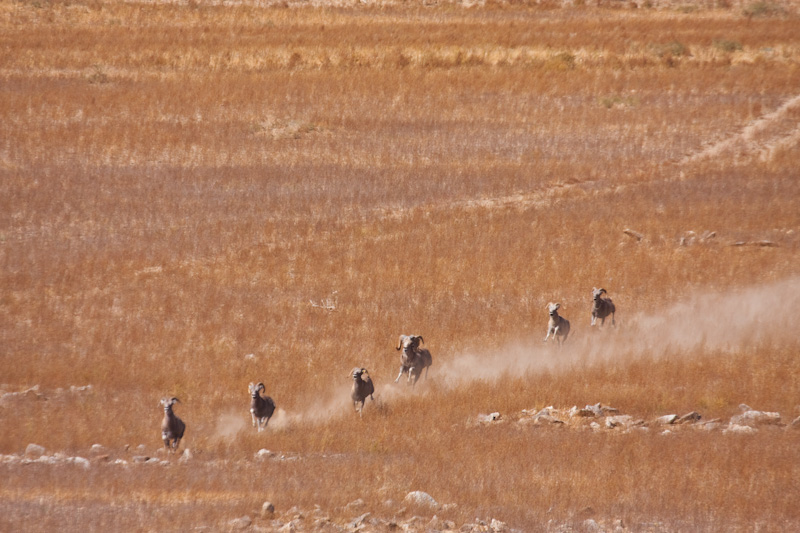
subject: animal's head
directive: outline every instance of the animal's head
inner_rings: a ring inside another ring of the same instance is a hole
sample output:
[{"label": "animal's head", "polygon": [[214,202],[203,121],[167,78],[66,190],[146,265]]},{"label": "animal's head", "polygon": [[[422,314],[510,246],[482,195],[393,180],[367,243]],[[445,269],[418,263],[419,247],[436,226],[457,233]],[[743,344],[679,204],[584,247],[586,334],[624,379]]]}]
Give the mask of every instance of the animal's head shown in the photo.
[{"label": "animal's head", "polygon": [[420,343],[424,343],[423,337],[419,335],[400,335],[398,345],[396,349],[399,350],[403,349],[404,350],[410,349],[414,350],[418,347]]},{"label": "animal's head", "polygon": [[560,303],[548,303],[548,308],[549,314],[552,318],[553,317],[557,316],[557,312],[560,307]]},{"label": "animal's head", "polygon": [[265,389],[264,384],[261,382],[257,383],[259,384],[254,384],[251,382],[248,387],[250,395],[254,398],[255,398],[259,396],[259,392],[263,392]]},{"label": "animal's head", "polygon": [[175,403],[180,403],[179,399],[175,397],[170,398],[172,399],[162,398],[160,402],[164,409],[166,411],[170,410]]},{"label": "animal's head", "polygon": [[353,369],[352,373],[353,381],[357,381],[361,380],[366,377],[369,377],[368,372],[365,368],[358,368],[358,367]]},{"label": "animal's head", "polygon": [[605,289],[601,288],[593,288],[593,299],[596,301],[600,299],[602,295],[602,294],[607,292]]}]

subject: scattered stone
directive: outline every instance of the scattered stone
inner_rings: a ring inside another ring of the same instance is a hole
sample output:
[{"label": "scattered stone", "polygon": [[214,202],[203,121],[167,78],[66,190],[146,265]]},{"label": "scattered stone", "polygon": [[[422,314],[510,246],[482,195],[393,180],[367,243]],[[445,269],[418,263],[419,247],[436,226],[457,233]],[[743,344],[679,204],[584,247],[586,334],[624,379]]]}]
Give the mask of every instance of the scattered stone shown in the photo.
[{"label": "scattered stone", "polygon": [[81,466],[86,469],[90,469],[90,462],[88,459],[81,457],[70,457],[65,460],[69,463],[74,464]]},{"label": "scattered stone", "polygon": [[367,512],[352,520],[349,525],[351,529],[356,529],[362,525],[366,519],[370,516],[370,512]]},{"label": "scattered stone", "polygon": [[694,411],[681,416],[676,422],[677,424],[681,424],[694,423],[698,421],[702,418],[700,414]]},{"label": "scattered stone", "polygon": [[255,454],[255,458],[261,460],[269,458],[273,456],[275,454],[269,450],[265,449],[261,449]]},{"label": "scattered stone", "polygon": [[132,457],[132,461],[135,463],[145,463],[149,461],[151,457],[141,455],[137,455]]},{"label": "scattered stone", "polygon": [[773,241],[765,240],[760,240],[758,241],[738,241],[732,244],[732,246],[737,247],[747,246],[768,247],[778,247],[779,245]]},{"label": "scattered stone", "polygon": [[669,414],[671,415],[666,415],[659,417],[655,420],[655,423],[661,425],[672,425],[678,420],[678,416],[673,414]]},{"label": "scattered stone", "polygon": [[758,430],[752,427],[744,425],[739,425],[731,423],[727,428],[723,430],[723,434],[755,434]]},{"label": "scattered stone", "polygon": [[644,235],[639,232],[633,230],[628,228],[623,229],[623,233],[633,238],[638,242],[640,242],[644,239]]},{"label": "scattered stone", "polygon": [[90,449],[90,452],[95,455],[100,455],[106,453],[106,451],[104,447],[100,444],[93,444]]},{"label": "scattered stone", "polygon": [[716,236],[716,232],[705,230],[702,234],[698,236],[694,231],[689,231],[685,232],[684,236],[680,238],[680,246],[687,246],[692,245],[696,243],[704,243],[713,240]]},{"label": "scattered stone", "polygon": [[433,497],[427,493],[422,491],[413,491],[408,493],[404,499],[404,501],[408,503],[413,504],[424,506],[432,508],[437,508],[439,505]]},{"label": "scattered stone", "polygon": [[478,424],[489,424],[493,422],[500,421],[502,417],[499,412],[495,412],[488,414],[483,414],[476,416],[476,420]]},{"label": "scattered stone", "polygon": [[36,444],[30,443],[26,448],[25,453],[25,457],[35,459],[41,457],[45,452],[45,448],[41,446]]},{"label": "scattered stone", "polygon": [[698,423],[693,426],[701,430],[710,431],[716,429],[721,425],[720,419],[714,419],[707,421]]},{"label": "scattered stone", "polygon": [[590,417],[599,417],[619,414],[619,410],[612,407],[604,406],[600,403],[593,405],[587,405],[582,409],[579,410],[574,406],[570,412],[571,416]]},{"label": "scattered stone", "polygon": [[356,511],[365,508],[365,502],[360,498],[346,504],[344,508],[347,511]]},{"label": "scattered stone", "polygon": [[252,523],[252,519],[248,516],[244,516],[239,518],[234,519],[228,522],[228,524],[232,529],[241,530],[247,529]]},{"label": "scattered stone", "polygon": [[779,413],[775,412],[766,412],[749,409],[743,412],[742,414],[731,417],[730,424],[754,427],[765,425],[778,425],[781,421],[781,417]]},{"label": "scattered stone", "polygon": [[509,531],[507,524],[501,521],[494,519],[492,519],[489,525],[490,528],[493,533],[504,533]]},{"label": "scattered stone", "polygon": [[597,431],[602,429],[602,426],[596,422],[594,420],[592,423],[591,421],[590,428],[593,430]]},{"label": "scattered stone", "polygon": [[586,519],[583,523],[584,530],[589,533],[601,532],[601,528],[595,520],[590,518],[591,519]]},{"label": "scattered stone", "polygon": [[262,505],[261,510],[261,518],[268,518],[273,516],[275,512],[275,508],[273,504],[269,501],[265,501]]},{"label": "scattered stone", "polygon": [[161,463],[161,460],[157,458],[150,458],[145,461],[145,464],[157,464]]},{"label": "scattered stone", "polygon": [[605,423],[607,428],[625,427],[626,428],[633,424],[633,417],[629,415],[616,415],[612,416],[606,417]]}]

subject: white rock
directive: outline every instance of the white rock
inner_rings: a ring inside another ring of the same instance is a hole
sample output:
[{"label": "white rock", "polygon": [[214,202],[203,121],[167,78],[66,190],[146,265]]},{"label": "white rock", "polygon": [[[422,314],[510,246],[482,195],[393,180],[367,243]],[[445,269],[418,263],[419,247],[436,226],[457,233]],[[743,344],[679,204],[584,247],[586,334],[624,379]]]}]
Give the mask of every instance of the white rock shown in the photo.
[{"label": "white rock", "polygon": [[498,412],[494,412],[489,414],[481,414],[476,417],[477,423],[482,424],[487,424],[501,420],[501,414]]},{"label": "white rock", "polygon": [[656,423],[662,425],[671,425],[675,423],[678,419],[678,415],[670,414],[671,415],[666,415],[659,417],[655,420]]},{"label": "white rock", "polygon": [[746,410],[742,414],[731,417],[730,424],[733,425],[749,426],[754,427],[764,425],[775,425],[780,424],[781,420],[780,414],[776,412],[766,412],[754,410]]},{"label": "white rock", "polygon": [[439,505],[433,497],[427,493],[422,491],[413,491],[408,493],[404,499],[405,502],[418,505],[426,506],[431,508],[435,508]]},{"label": "white rock", "polygon": [[26,448],[25,452],[25,456],[29,458],[37,458],[42,456],[45,452],[45,448],[41,446],[36,444],[30,443]]},{"label": "white rock", "polygon": [[247,529],[252,523],[252,519],[248,516],[243,516],[232,520],[228,523],[231,528],[240,530]]},{"label": "white rock", "polygon": [[494,519],[492,519],[490,523],[490,528],[493,533],[504,533],[509,531],[507,524],[501,521]]},{"label": "white rock", "polygon": [[274,455],[270,450],[264,449],[260,449],[255,455],[256,460],[257,459],[266,459],[273,456]]},{"label": "white rock", "polygon": [[270,517],[274,515],[275,509],[274,504],[269,501],[265,501],[262,505],[261,512],[261,516],[264,517]]},{"label": "white rock", "polygon": [[583,522],[584,530],[591,533],[596,532],[600,532],[601,528],[595,520],[591,519],[588,519]]},{"label": "white rock", "polygon": [[757,432],[755,428],[748,426],[739,425],[731,423],[727,428],[723,430],[723,434],[753,434]]},{"label": "white rock", "polygon": [[65,460],[69,463],[81,466],[86,469],[89,469],[91,465],[89,460],[85,458],[81,457],[70,457]]},{"label": "white rock", "polygon": [[100,444],[93,444],[90,449],[91,453],[96,454],[101,454],[105,453],[105,448]]},{"label": "white rock", "polygon": [[630,426],[633,421],[633,417],[630,415],[616,415],[606,417],[605,422],[606,427],[610,428],[614,428],[619,426],[626,427]]}]

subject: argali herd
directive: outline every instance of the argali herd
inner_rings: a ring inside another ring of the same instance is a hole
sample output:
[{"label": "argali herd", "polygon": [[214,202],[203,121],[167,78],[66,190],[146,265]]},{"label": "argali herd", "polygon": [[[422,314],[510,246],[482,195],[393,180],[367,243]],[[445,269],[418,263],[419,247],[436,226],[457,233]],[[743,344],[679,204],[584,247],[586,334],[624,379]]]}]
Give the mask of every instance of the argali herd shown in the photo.
[{"label": "argali herd", "polygon": [[[398,383],[403,374],[408,374],[407,385],[415,386],[424,369],[426,378],[433,360],[430,351],[419,346],[425,342],[421,335],[400,335],[396,350],[400,351],[401,363],[398,375],[394,382]],[[173,405],[181,401],[173,396],[171,399],[162,398],[161,402],[164,412],[161,427],[162,439],[168,452],[175,453],[185,432],[186,425],[173,411]],[[260,395],[266,390],[263,382],[251,383],[247,386],[251,397],[250,410],[253,426],[259,432],[265,429],[277,406],[271,397]],[[366,368],[356,366],[351,373],[353,384],[351,390],[351,398],[355,412],[362,416],[367,397],[374,401],[374,385]],[[560,303],[547,303],[549,316],[547,334],[543,342],[547,342],[549,338],[555,339],[559,347],[567,340],[570,332],[570,321],[559,315]],[[593,301],[591,315],[591,326],[595,326],[598,318],[602,327],[607,317],[611,316],[612,326],[615,326],[615,306],[611,298],[601,296],[608,293],[604,288],[592,288]]]}]

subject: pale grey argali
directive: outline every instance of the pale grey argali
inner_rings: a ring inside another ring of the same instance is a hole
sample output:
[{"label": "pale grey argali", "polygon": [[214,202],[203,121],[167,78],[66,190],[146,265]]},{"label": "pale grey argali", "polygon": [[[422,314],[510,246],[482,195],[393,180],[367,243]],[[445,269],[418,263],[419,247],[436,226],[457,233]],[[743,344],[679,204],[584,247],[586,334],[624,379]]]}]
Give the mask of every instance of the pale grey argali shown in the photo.
[{"label": "pale grey argali", "polygon": [[601,326],[603,326],[606,318],[611,314],[612,322],[612,326],[615,326],[615,306],[611,298],[601,296],[608,292],[603,288],[593,288],[593,303],[591,315],[591,326],[594,326],[598,317],[601,321]]},{"label": "pale grey argali", "polygon": [[568,320],[558,314],[558,309],[561,307],[560,303],[548,303],[549,318],[547,334],[543,342],[547,342],[551,335],[557,342],[559,346],[566,341],[570,331],[570,324]]},{"label": "pale grey argali", "polygon": [[259,432],[266,428],[271,417],[275,410],[275,403],[271,397],[267,396],[261,396],[260,393],[265,391],[264,383],[260,382],[257,385],[251,382],[248,387],[251,396],[250,411],[253,425]]},{"label": "pale grey argali", "polygon": [[432,356],[428,350],[420,347],[420,343],[424,343],[423,337],[419,335],[400,335],[398,345],[395,350],[402,350],[401,357],[401,367],[395,382],[396,384],[404,373],[408,373],[408,383],[415,385],[424,370],[427,380],[428,369],[432,364]]},{"label": "pale grey argali", "polygon": [[353,383],[351,393],[351,398],[353,402],[354,408],[363,417],[363,409],[366,398],[369,397],[374,401],[374,385],[366,369],[357,367],[352,370]]},{"label": "pale grey argali", "polygon": [[168,451],[174,453],[177,449],[185,431],[185,423],[173,413],[173,405],[180,402],[178,398],[173,397],[170,399],[162,398],[160,402],[164,410],[164,417],[161,425],[162,439]]}]

